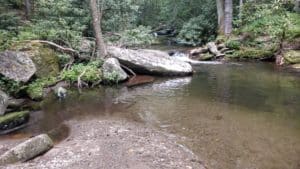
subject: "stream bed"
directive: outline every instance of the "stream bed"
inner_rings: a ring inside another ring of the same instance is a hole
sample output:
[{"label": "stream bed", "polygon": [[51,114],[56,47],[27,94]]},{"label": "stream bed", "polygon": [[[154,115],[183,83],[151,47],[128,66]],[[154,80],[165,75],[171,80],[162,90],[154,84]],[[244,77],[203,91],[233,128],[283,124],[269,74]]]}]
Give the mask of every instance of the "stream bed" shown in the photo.
[{"label": "stream bed", "polygon": [[67,99],[59,101],[53,96],[49,96],[44,102],[43,110],[32,114],[30,125],[26,128],[0,139],[17,139],[50,131],[57,142],[67,137],[70,129],[63,122],[67,120],[85,120],[99,118],[122,118],[153,126],[160,130],[180,136],[180,143],[186,146],[203,160],[210,168],[219,169],[300,169],[300,73],[277,69],[273,64],[263,63],[243,63],[233,64],[231,63],[218,65],[203,65],[195,67],[196,73],[193,77],[173,78],[159,78],[153,83],[130,88],[120,85],[116,87],[103,87],[91,90],[83,90],[81,94],[77,90],[69,91]]}]

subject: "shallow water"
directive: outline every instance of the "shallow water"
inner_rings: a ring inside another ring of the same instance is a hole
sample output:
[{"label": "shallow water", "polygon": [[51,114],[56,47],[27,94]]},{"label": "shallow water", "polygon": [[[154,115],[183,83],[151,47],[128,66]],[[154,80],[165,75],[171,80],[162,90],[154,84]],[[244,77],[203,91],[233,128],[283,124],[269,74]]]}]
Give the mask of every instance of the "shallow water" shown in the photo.
[{"label": "shallow water", "polygon": [[66,100],[60,101],[51,96],[45,101],[43,112],[33,113],[30,126],[15,134],[32,135],[51,130],[59,141],[70,132],[63,122],[70,119],[109,118],[117,117],[136,121],[155,126],[160,129],[180,136],[181,142],[202,158],[205,163],[211,168],[220,169],[300,169],[300,75],[286,70],[278,70],[272,64],[250,63],[241,64],[203,65],[195,68],[197,72],[193,77],[176,78],[168,79],[158,78],[155,83],[131,88],[127,88],[122,86],[83,91],[81,95],[77,91],[70,92]]}]

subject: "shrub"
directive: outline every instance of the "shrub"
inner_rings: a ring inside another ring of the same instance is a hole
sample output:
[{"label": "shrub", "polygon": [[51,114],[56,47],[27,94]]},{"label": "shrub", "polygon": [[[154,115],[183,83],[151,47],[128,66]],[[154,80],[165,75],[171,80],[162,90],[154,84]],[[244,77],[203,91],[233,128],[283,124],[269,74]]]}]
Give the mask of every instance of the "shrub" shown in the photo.
[{"label": "shrub", "polygon": [[[60,78],[67,81],[71,83],[73,83],[77,82],[79,76],[82,75],[81,80],[82,80],[87,83],[93,83],[98,82],[102,80],[102,75],[100,67],[102,66],[102,62],[98,61],[91,61],[93,62],[85,63],[81,63],[73,65],[69,70],[63,70],[61,73]],[[84,72],[86,73],[83,73]]]},{"label": "shrub", "polygon": [[155,40],[154,36],[150,34],[151,30],[150,27],[140,26],[134,29],[123,31],[125,32],[121,34],[121,37],[118,42],[124,45],[129,46],[137,46],[150,45],[155,42]]}]

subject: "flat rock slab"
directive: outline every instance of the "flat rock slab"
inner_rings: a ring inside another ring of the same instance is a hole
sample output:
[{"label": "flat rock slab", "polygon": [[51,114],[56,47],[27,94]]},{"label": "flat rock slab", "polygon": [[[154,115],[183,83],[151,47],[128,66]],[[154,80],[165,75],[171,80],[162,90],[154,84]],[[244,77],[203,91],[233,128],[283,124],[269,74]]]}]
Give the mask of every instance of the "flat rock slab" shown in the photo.
[{"label": "flat rock slab", "polygon": [[1,74],[10,79],[14,80],[18,82],[26,82],[33,76],[36,71],[36,68],[33,62],[28,55],[22,52],[19,52],[8,51],[0,53],[0,74]]},{"label": "flat rock slab", "polygon": [[193,72],[192,66],[188,63],[175,59],[169,56],[168,53],[156,50],[148,50],[144,49],[138,50],[125,49],[116,47],[108,47],[108,52],[110,56],[117,58],[120,62],[122,64],[128,67],[137,73],[144,74],[156,75],[169,76],[183,76],[192,74]]},{"label": "flat rock slab", "polygon": [[71,129],[70,136],[64,141],[59,144],[42,156],[35,158],[35,159],[22,164],[17,164],[6,167],[9,169],[19,169],[23,168],[30,169],[55,169],[59,168],[68,169],[80,169],[84,168],[95,169],[153,169],[172,169],[176,168],[181,169],[206,169],[204,166],[193,153],[183,146],[176,143],[176,136],[166,134],[155,130],[138,123],[119,120],[94,120],[80,121],[73,121],[67,122]]}]

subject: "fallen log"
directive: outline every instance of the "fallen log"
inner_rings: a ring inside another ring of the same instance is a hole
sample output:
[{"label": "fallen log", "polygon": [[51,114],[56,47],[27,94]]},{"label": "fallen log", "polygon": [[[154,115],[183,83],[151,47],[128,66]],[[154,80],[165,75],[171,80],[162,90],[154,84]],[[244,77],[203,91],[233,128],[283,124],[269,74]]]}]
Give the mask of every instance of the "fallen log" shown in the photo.
[{"label": "fallen log", "polygon": [[218,49],[215,43],[213,42],[209,42],[207,45],[208,48],[210,52],[216,56],[217,58],[220,57],[222,57],[226,55],[222,53],[218,50]]}]

